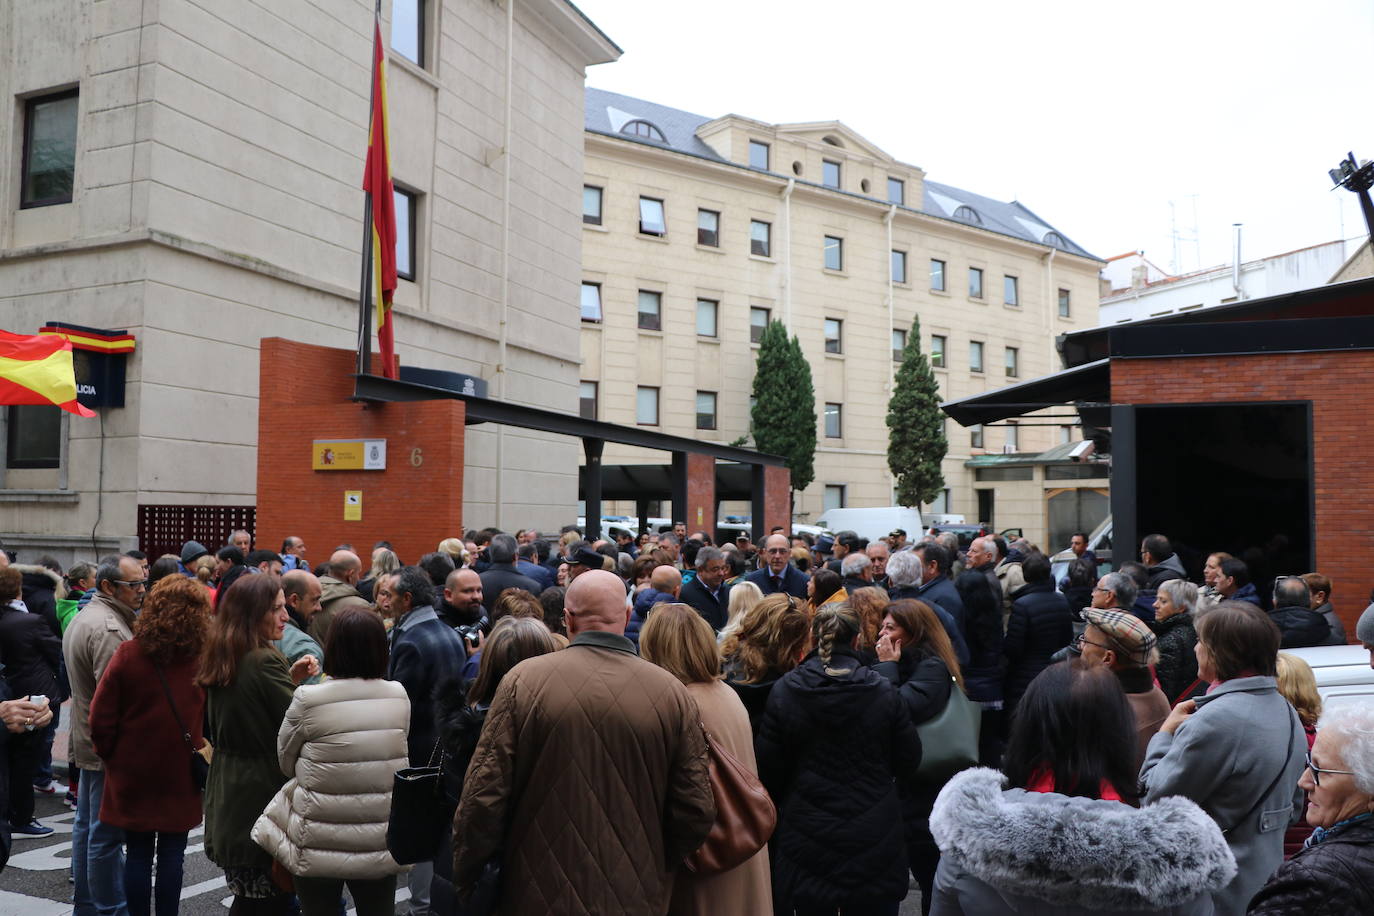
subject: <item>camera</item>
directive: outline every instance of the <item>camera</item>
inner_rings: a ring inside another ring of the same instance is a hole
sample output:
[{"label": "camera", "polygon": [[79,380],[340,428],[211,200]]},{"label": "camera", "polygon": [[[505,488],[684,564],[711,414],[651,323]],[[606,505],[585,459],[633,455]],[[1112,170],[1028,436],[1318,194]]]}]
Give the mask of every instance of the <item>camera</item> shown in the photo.
[{"label": "camera", "polygon": [[488,625],[488,618],[484,615],[480,620],[475,623],[468,625],[461,625],[454,628],[456,633],[464,640],[473,646],[477,645]]}]

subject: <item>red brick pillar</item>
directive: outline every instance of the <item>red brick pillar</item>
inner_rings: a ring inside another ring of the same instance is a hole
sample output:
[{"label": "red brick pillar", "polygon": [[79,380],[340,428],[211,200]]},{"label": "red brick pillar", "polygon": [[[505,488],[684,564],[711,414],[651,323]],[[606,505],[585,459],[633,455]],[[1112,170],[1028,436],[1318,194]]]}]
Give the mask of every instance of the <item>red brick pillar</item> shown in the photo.
[{"label": "red brick pillar", "polygon": [[791,512],[790,471],[784,466],[764,466],[765,492],[764,530],[765,536],[773,527],[781,527],[791,536]]},{"label": "red brick pillar", "polygon": [[704,530],[714,539],[716,522],[715,471],[715,457],[707,454],[687,452],[687,491],[685,520],[689,534]]},{"label": "red brick pillar", "polygon": [[[326,561],[335,546],[350,542],[366,566],[376,540],[389,540],[404,563],[413,563],[447,537],[461,537],[466,405],[459,399],[371,405],[352,401],[356,355],[353,351],[322,347],[278,338],[261,340],[257,493],[257,542],[268,548],[277,547],[287,535],[304,538],[311,566]],[[325,439],[342,440],[385,439],[387,453],[385,470],[312,470],[312,442]],[[345,492],[361,492],[361,519],[345,521]]]}]

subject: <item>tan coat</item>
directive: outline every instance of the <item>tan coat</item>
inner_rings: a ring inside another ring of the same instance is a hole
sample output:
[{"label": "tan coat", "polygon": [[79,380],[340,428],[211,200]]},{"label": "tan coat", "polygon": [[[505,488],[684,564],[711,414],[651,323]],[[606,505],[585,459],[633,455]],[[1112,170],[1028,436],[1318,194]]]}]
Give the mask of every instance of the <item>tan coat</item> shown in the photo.
[{"label": "tan coat", "polygon": [[[768,851],[766,846],[752,858],[738,867],[718,875],[698,877],[687,870],[680,871],[674,887],[670,913],[674,916],[751,916],[773,912]],[[753,736],[747,712],[737,693],[722,681],[689,684],[687,688],[698,707],[702,724],[718,744],[735,757],[750,771],[757,774]]]},{"label": "tan coat", "polygon": [[98,683],[120,644],[132,637],[131,627],[135,617],[133,609],[102,593],[93,598],[71,621],[63,635],[63,651],[71,688],[71,719],[69,742],[77,768],[94,771],[103,769],[103,763],[94,751],[89,721],[89,709]]},{"label": "tan coat", "polygon": [[387,850],[386,840],[394,773],[407,765],[407,734],[411,707],[403,685],[388,680],[349,678],[298,687],[284,718],[276,741],[282,772],[292,777],[279,791],[253,826],[252,839],[293,874],[308,877],[373,879],[394,874],[402,870]]},{"label": "tan coat", "polygon": [[489,859],[499,853],[502,861],[500,912],[512,916],[539,913],[652,916],[667,913],[674,878],[684,857],[702,843],[715,819],[706,751],[696,706],[683,684],[662,669],[637,657],[629,640],[611,633],[583,632],[565,650],[525,660],[504,677],[494,699],[466,777],[454,824],[454,883],[463,895],[470,891]]}]

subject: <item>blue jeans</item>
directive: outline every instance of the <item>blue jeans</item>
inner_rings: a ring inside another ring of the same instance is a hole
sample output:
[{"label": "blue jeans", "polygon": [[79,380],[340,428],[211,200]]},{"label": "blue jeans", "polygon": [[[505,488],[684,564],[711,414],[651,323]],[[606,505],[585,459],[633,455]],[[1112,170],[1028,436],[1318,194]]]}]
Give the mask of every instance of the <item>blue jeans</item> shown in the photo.
[{"label": "blue jeans", "polygon": [[44,742],[44,750],[32,778],[33,785],[37,787],[46,787],[51,784],[54,778],[51,755],[53,743],[56,731],[60,723],[61,706],[54,701],[52,708],[53,716],[52,720],[45,729]]},{"label": "blue jeans", "polygon": [[104,771],[81,769],[80,773],[77,810],[72,833],[72,853],[75,907],[73,916],[129,916],[123,884],[124,859],[122,850],[123,830],[101,823],[98,818],[104,781]]},{"label": "blue jeans", "polygon": [[[149,916],[150,912],[155,912],[156,916],[177,916],[182,888],[184,855],[188,833],[143,832],[128,830],[126,834],[127,854],[124,871],[124,880],[130,916]],[[153,877],[154,848],[156,847],[157,877],[154,910]]]}]

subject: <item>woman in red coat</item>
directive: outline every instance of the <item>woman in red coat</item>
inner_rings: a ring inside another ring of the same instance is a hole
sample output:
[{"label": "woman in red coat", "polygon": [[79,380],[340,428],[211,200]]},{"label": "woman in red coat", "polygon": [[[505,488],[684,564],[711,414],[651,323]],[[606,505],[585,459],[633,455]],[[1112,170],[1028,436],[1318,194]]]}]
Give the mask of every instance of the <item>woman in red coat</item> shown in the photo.
[{"label": "woman in red coat", "polygon": [[202,819],[201,794],[192,779],[190,763],[191,747],[201,747],[205,695],[193,681],[211,610],[207,590],[195,580],[173,575],[160,581],[148,595],[133,628],[133,638],[120,645],[98,685],[91,704],[90,719],[93,744],[105,765],[105,788],[99,814],[101,822],[126,830],[127,851],[124,880],[130,916],[147,916],[150,912],[154,848],[157,860],[156,916],[174,916],[178,910],[188,832]]}]

